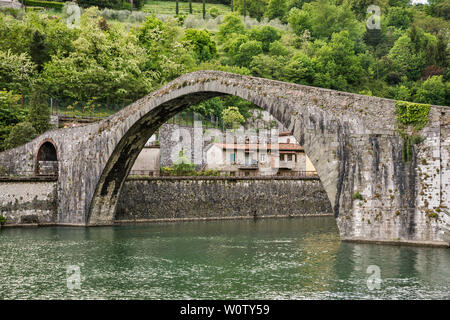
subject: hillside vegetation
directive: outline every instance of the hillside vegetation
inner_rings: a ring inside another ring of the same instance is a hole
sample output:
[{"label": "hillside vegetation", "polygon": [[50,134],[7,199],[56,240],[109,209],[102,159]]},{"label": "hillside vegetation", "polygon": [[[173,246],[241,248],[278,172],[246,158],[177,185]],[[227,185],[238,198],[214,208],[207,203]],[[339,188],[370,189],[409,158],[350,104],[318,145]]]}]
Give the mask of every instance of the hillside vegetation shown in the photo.
[{"label": "hillside vegetation", "polygon": [[[0,16],[0,150],[14,146],[14,139],[7,139],[18,123],[24,123],[15,131],[28,130],[25,136],[29,138],[46,130],[50,97],[58,106],[94,115],[97,109],[107,113],[116,111],[179,76],[191,71],[206,69],[219,70],[351,92],[429,104],[450,105],[449,60],[449,0],[432,0],[429,5],[412,6],[401,0],[376,0],[380,13],[379,28],[367,27],[372,14],[366,11],[372,1],[356,0],[345,1],[321,0],[308,2],[301,0],[246,0],[245,15],[242,1],[234,0],[234,13],[225,13],[227,1],[207,5],[208,13],[205,20],[196,12],[202,3],[193,3],[195,15],[184,14],[187,3],[179,3],[180,15],[169,11],[174,8],[174,2],[160,2],[148,1],[142,4],[142,12],[91,7],[84,8],[78,27],[68,27],[66,5],[61,12],[29,10],[25,12],[4,9]],[[214,115],[221,120],[225,110],[237,110],[245,119],[250,115],[251,103],[234,97],[212,99],[191,109],[204,115]]]}]

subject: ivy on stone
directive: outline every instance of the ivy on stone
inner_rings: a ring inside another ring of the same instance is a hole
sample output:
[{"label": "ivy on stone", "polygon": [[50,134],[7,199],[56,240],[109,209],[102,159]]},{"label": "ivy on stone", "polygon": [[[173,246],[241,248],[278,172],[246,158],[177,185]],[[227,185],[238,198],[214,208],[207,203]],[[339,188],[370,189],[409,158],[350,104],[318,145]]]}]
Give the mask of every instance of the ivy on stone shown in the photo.
[{"label": "ivy on stone", "polygon": [[422,140],[421,136],[417,134],[428,122],[429,116],[430,105],[413,103],[404,101],[396,101],[395,105],[395,109],[398,125],[398,131],[403,140],[402,155],[402,159],[405,164],[412,159],[412,145],[415,144],[420,143]]}]

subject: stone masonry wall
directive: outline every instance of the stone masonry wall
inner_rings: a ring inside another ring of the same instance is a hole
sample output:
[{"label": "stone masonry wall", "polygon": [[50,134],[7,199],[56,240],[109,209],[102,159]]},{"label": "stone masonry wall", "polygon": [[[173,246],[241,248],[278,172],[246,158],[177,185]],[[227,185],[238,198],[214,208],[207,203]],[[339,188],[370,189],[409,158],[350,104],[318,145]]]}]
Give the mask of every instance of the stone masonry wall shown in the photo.
[{"label": "stone masonry wall", "polygon": [[3,178],[0,182],[0,214],[7,218],[6,225],[25,224],[35,223],[40,224],[55,224],[57,221],[57,181],[34,180],[32,179],[25,180],[13,179],[7,180]]},{"label": "stone masonry wall", "polygon": [[246,216],[277,216],[325,214],[332,215],[331,205],[326,193],[318,179],[301,180],[288,178],[278,179],[223,177],[191,177],[187,178],[177,177],[128,179],[125,184],[119,200],[115,220],[167,219],[186,218],[224,218]]}]

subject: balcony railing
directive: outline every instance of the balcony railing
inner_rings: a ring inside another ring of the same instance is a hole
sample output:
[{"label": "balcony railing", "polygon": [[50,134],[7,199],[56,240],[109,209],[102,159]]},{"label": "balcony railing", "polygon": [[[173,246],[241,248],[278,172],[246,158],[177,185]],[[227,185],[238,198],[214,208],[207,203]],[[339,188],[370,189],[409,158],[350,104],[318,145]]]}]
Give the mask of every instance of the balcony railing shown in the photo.
[{"label": "balcony railing", "polygon": [[258,169],[258,162],[257,160],[253,160],[251,161],[247,161],[243,163],[238,163],[238,168],[241,169]]},{"label": "balcony railing", "polygon": [[295,162],[293,161],[279,161],[279,168],[286,169],[291,169],[291,170],[295,168]]}]

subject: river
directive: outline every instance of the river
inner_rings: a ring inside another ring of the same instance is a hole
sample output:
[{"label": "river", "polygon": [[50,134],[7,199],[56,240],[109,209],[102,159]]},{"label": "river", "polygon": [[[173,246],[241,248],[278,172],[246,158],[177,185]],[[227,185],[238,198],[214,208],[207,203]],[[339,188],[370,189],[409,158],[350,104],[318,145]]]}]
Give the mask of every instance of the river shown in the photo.
[{"label": "river", "polygon": [[22,228],[4,228],[0,230],[0,299],[450,299],[450,250],[445,248],[414,247],[340,242],[334,217],[310,217],[306,218],[186,222],[87,228],[62,227]]}]

